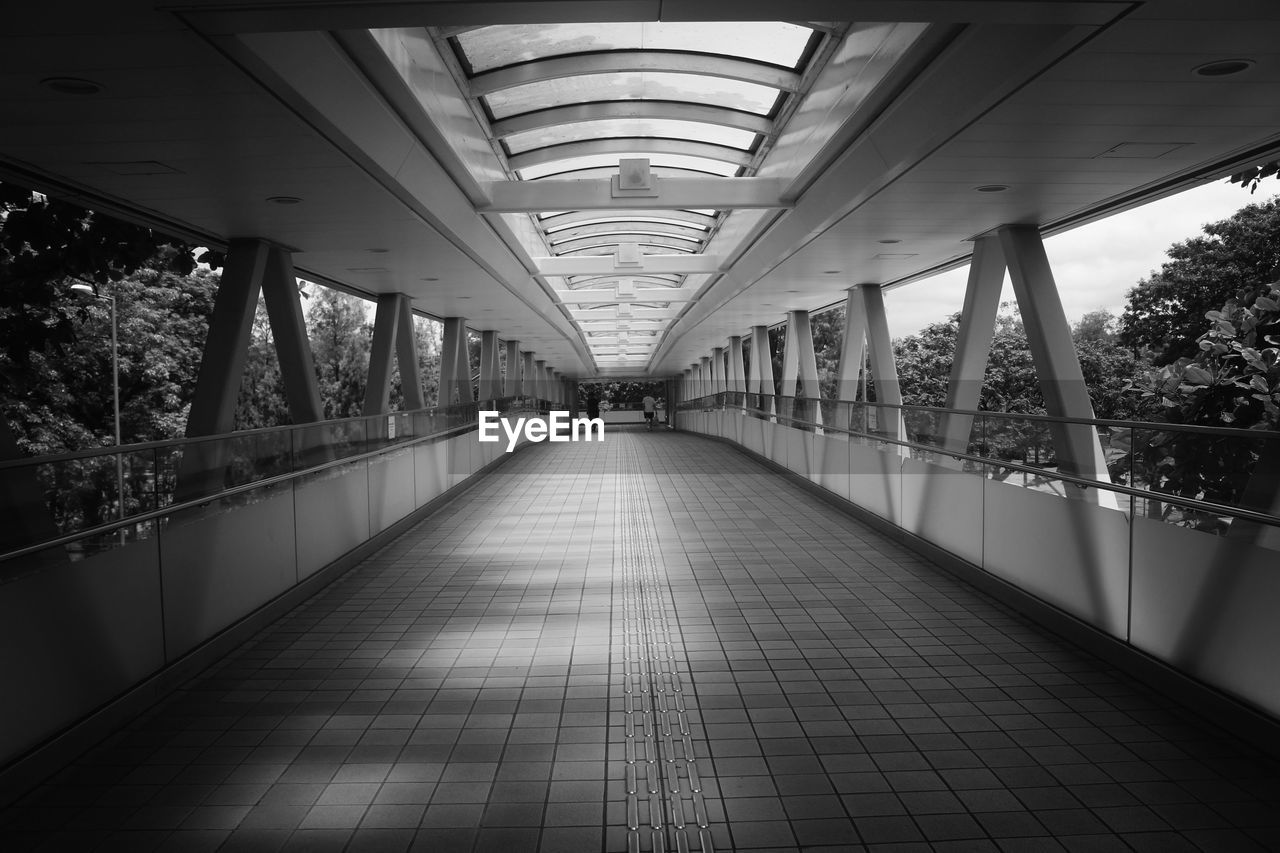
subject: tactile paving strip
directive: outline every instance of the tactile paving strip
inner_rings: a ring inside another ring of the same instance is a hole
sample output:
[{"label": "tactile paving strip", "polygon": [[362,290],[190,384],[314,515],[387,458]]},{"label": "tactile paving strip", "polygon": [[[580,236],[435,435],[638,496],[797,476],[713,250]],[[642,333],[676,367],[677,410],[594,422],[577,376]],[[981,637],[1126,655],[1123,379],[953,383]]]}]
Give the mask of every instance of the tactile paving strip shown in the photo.
[{"label": "tactile paving strip", "polygon": [[620,560],[623,602],[623,654],[627,846],[629,853],[677,851],[710,853],[714,850],[686,705],[685,681],[681,678],[673,646],[673,629],[668,615],[673,611],[670,588],[656,554],[650,506],[634,449],[625,445],[620,448],[619,482]]}]

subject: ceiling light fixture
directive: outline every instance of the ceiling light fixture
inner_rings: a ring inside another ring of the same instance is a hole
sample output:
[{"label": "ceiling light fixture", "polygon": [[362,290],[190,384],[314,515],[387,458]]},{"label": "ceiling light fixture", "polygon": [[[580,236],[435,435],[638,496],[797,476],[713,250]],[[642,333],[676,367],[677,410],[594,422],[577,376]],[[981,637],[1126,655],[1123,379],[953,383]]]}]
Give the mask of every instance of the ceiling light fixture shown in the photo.
[{"label": "ceiling light fixture", "polygon": [[283,195],[279,196],[272,196],[265,199],[267,202],[280,205],[293,205],[301,203],[302,199],[300,197],[292,196]]},{"label": "ceiling light fixture", "polygon": [[1218,78],[1237,75],[1250,69],[1255,64],[1253,60],[1245,59],[1230,59],[1226,60],[1219,60],[1203,64],[1194,68],[1192,73],[1202,77]]},{"label": "ceiling light fixture", "polygon": [[974,191],[981,193],[998,193],[1007,191],[1010,186],[999,184],[989,184],[975,187]]},{"label": "ceiling light fixture", "polygon": [[99,94],[106,89],[103,85],[95,81],[82,78],[70,77],[51,77],[40,81],[40,85],[59,94],[82,96]]},{"label": "ceiling light fixture", "polygon": [[828,270],[823,271],[823,275],[836,275],[841,273],[843,271],[836,269]]},{"label": "ceiling light fixture", "polygon": [[877,242],[883,244],[896,244],[901,243],[901,239],[882,239]]}]

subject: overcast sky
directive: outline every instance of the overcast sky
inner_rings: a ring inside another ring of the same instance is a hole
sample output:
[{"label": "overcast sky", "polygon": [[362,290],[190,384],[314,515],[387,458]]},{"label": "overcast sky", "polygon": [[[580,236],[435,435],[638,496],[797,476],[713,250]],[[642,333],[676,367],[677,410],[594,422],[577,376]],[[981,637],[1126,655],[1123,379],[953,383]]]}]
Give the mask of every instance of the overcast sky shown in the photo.
[{"label": "overcast sky", "polygon": [[[1129,289],[1168,259],[1164,252],[1174,243],[1201,233],[1202,225],[1227,218],[1247,204],[1268,199],[1276,190],[1265,183],[1252,197],[1247,189],[1223,181],[1194,189],[1047,239],[1045,244],[1068,319],[1073,323],[1086,313],[1102,307],[1120,315]],[[961,309],[968,266],[887,292],[884,297],[892,337],[913,334],[925,325],[942,320]],[[1007,274],[1002,301],[1014,300]]]}]

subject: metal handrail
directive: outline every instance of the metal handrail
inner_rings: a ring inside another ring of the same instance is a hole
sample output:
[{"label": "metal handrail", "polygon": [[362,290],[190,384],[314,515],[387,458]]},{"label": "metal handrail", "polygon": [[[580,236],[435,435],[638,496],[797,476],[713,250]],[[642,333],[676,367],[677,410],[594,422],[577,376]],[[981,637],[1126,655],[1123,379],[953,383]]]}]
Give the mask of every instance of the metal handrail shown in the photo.
[{"label": "metal handrail", "polygon": [[96,447],[62,453],[13,459],[0,461],[0,471],[13,468],[56,463],[100,456],[137,453],[161,448],[178,447],[237,438],[290,433],[297,430],[318,427],[328,427],[399,416],[410,416],[422,414],[440,415],[476,407],[499,400],[484,400],[471,403],[462,403],[411,410],[389,412],[376,415],[362,415],[285,425],[249,429],[211,435],[158,440],[115,446]]},{"label": "metal handrail", "polygon": [[726,394],[735,394],[781,400],[798,400],[821,405],[839,405],[862,406],[886,410],[915,411],[987,417],[1010,420],[1029,420],[1054,423],[1102,426],[1114,428],[1160,431],[1173,431],[1257,440],[1263,440],[1270,436],[1280,438],[1280,430],[1258,430],[1190,424],[1138,421],[1127,421],[1093,418],[1076,418],[1035,413],[1015,413],[990,410],[970,410],[902,404],[894,404],[869,401],[823,400],[816,398],[761,394],[750,392],[734,391],[711,394],[681,402],[678,407],[698,407],[705,400]]},{"label": "metal handrail", "polygon": [[[1227,515],[1273,526],[1280,526],[1280,517],[1243,508],[1087,478],[1057,470],[1048,475],[1044,468],[962,452],[948,450],[932,445],[892,438],[874,433],[866,433],[837,425],[830,425],[756,408],[734,405],[734,409],[793,424],[799,424],[827,431],[835,431],[882,443],[922,450],[956,459],[974,462],[985,466],[998,464],[1002,468],[1048,477],[1085,488],[1096,488],[1140,498],[1158,497],[1161,502],[1218,515]],[[1055,418],[1054,422],[1072,424],[1090,424],[1088,420]],[[1257,439],[1257,431],[1237,430],[1233,431]],[[948,410],[975,415],[985,415],[991,413]],[[717,395],[708,395],[697,400],[704,400]],[[691,400],[688,407],[693,408],[696,401]],[[886,404],[885,408],[904,408]],[[1111,422],[1127,426],[1128,422]],[[785,399],[807,399],[803,398],[780,398]],[[818,402],[809,398],[809,402]]]},{"label": "metal handrail", "polygon": [[274,475],[235,486],[226,487],[214,493],[160,507],[94,526],[0,554],[0,563],[40,551],[65,545],[80,540],[111,533],[119,529],[207,505],[222,499],[260,489],[265,489],[328,469],[339,467],[468,431],[474,425],[464,424],[426,435],[412,438],[401,442],[281,474]]}]

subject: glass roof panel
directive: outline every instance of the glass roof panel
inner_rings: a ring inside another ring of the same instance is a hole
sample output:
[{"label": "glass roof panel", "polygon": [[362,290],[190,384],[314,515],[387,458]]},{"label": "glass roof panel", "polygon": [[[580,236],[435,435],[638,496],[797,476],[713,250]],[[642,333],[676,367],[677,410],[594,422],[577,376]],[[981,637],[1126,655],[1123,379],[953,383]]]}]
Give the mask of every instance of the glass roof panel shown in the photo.
[{"label": "glass roof panel", "polygon": [[654,166],[671,166],[699,171],[726,177],[735,176],[740,169],[737,165],[707,158],[678,154],[646,152],[640,149],[625,154],[607,153],[578,156],[529,166],[517,171],[521,180],[530,180],[568,171],[609,166],[617,168],[620,158],[637,157],[648,158]]},{"label": "glass roof panel", "polygon": [[[660,237],[696,244],[702,243],[701,238],[663,232],[641,230],[637,229],[631,229],[592,233],[551,241],[551,245],[555,246],[581,240],[603,240],[607,238],[624,238],[641,236]],[[613,242],[625,242],[629,240],[616,240]]]},{"label": "glass roof panel", "polygon": [[[638,243],[642,254],[695,254],[697,247],[680,245],[662,245],[642,241]],[[592,255],[613,255],[617,250],[618,242],[578,248],[572,248],[556,252],[557,256]],[[638,242],[636,241],[618,241],[622,242]]]},{"label": "glass roof panel", "polygon": [[[564,172],[557,172],[545,177],[549,177],[555,180],[608,180],[614,175],[618,174],[618,166],[614,165],[588,169],[581,169]],[[690,178],[704,178],[709,175],[705,172],[656,166],[651,168],[651,174],[661,177]]]},{"label": "glass roof panel", "polygon": [[663,224],[703,231],[709,230],[704,226],[696,225],[686,221],[659,217],[645,217],[631,218],[615,216],[605,216],[596,219],[584,220],[548,228],[546,233],[551,234],[562,230],[601,224],[622,224],[642,223]]},{"label": "glass roof panel", "polygon": [[[794,69],[802,57],[812,32],[809,28],[789,23],[756,21],[752,22],[636,22],[509,25],[491,26],[460,33],[456,38],[475,74],[496,68],[554,56],[614,50],[667,50],[730,55]],[[725,46],[724,50],[708,50],[713,46]]]},{"label": "glass roof panel", "polygon": [[662,137],[684,139],[726,146],[748,151],[755,143],[757,134],[751,131],[694,121],[659,119],[605,119],[552,126],[515,134],[506,138],[506,145],[513,155],[533,149],[575,141],[614,137]]},{"label": "glass roof panel", "polygon": [[765,115],[772,113],[780,91],[770,86],[703,75],[668,72],[614,72],[569,77],[523,84],[487,94],[482,98],[496,119],[566,104],[601,101],[634,100],[682,101],[719,106]]}]

